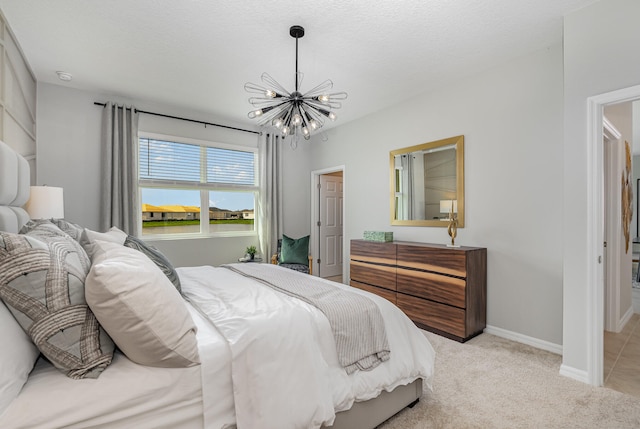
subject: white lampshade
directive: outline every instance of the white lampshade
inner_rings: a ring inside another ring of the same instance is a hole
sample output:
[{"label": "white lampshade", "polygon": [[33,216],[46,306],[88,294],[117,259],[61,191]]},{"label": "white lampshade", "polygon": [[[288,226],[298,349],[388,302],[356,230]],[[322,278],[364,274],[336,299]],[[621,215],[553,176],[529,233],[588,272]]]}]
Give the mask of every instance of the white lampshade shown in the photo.
[{"label": "white lampshade", "polygon": [[25,206],[25,209],[28,213],[31,219],[41,219],[64,218],[64,209],[63,188],[46,186],[30,186],[30,197]]},{"label": "white lampshade", "polygon": [[440,200],[440,213],[449,213],[451,210],[452,203],[453,205],[453,209],[454,213],[457,213],[457,200]]}]

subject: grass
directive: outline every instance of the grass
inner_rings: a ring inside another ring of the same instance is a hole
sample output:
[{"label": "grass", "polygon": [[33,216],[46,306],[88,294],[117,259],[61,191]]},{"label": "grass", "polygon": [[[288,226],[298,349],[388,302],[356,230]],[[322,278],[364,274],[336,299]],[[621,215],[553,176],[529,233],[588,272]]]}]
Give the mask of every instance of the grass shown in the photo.
[{"label": "grass", "polygon": [[[169,220],[167,221],[143,221],[143,228],[156,227],[181,226],[190,225],[199,225],[201,221],[197,220]],[[227,219],[223,220],[210,220],[208,224],[253,224],[255,220],[251,219]]]}]

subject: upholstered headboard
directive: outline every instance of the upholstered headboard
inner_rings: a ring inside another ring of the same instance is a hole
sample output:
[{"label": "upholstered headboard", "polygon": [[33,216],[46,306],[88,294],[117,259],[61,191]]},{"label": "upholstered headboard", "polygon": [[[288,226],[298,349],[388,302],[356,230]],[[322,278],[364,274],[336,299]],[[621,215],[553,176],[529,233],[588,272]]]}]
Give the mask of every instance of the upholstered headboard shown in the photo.
[{"label": "upholstered headboard", "polygon": [[22,206],[28,201],[30,189],[30,176],[29,165],[26,159],[17,153],[5,143],[0,140],[0,231],[5,231],[17,233],[22,226],[28,222],[29,216]]}]

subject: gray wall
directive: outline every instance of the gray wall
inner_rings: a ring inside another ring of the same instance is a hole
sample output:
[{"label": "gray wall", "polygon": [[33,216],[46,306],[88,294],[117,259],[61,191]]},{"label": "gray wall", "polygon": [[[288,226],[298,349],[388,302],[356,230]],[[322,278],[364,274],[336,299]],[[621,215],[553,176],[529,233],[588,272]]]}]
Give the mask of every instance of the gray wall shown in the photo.
[{"label": "gray wall", "polygon": [[561,218],[562,196],[562,51],[560,45],[519,59],[434,92],[422,94],[396,106],[331,130],[327,142],[313,142],[312,169],[316,170],[345,164],[345,237],[347,262],[349,239],[361,238],[364,230],[393,231],[395,239],[446,244],[449,240],[445,227],[390,227],[389,156],[391,150],[463,134],[465,138],[465,227],[458,230],[457,243],[464,245],[485,246],[488,250],[488,324],[495,328],[518,333],[559,351],[562,343],[562,241]]},{"label": "gray wall", "polygon": [[14,37],[1,11],[0,13],[0,139],[27,159],[31,168],[31,182],[35,184],[36,130],[36,91],[37,87],[36,80],[29,65],[25,60],[20,49],[19,44]]},{"label": "gray wall", "polygon": [[[37,125],[38,183],[63,187],[65,199],[65,218],[92,229],[98,229],[100,177],[100,141],[102,108],[94,105],[94,101],[114,101],[129,105],[133,104],[139,109],[245,128],[247,127],[197,112],[180,110],[167,106],[73,89],[61,85],[39,84],[37,110],[39,120]],[[244,254],[246,246],[258,243],[257,236],[244,237],[204,238],[181,240],[159,240],[151,242],[166,254],[176,266],[188,266],[208,264],[217,265],[233,261]],[[283,173],[285,184],[285,232],[294,236],[308,233],[309,223],[308,151],[308,145],[302,145],[297,151],[284,150],[284,161],[287,167]],[[256,147],[259,139],[256,135],[196,124],[140,114],[139,129],[143,131]]]},{"label": "gray wall", "polygon": [[587,101],[588,97],[640,84],[640,56],[636,55],[640,33],[638,22],[640,15],[640,3],[636,0],[608,0],[597,2],[564,18],[564,146],[563,256],[564,305],[563,310],[564,342],[563,365],[579,373],[588,371],[589,341],[588,323],[587,250],[590,244],[587,240],[587,185],[589,181],[587,175]]}]

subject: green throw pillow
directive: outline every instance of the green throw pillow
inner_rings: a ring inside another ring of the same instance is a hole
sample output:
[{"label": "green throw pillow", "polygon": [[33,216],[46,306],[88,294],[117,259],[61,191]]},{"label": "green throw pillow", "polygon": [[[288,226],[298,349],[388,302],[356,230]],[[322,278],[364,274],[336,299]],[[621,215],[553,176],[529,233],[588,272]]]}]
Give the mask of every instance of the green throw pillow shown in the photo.
[{"label": "green throw pillow", "polygon": [[280,259],[280,264],[302,264],[308,266],[309,262],[308,260],[309,246],[309,235],[297,239],[293,239],[283,234]]}]

